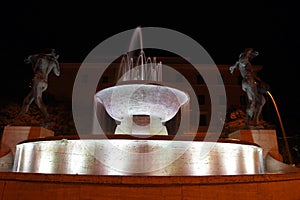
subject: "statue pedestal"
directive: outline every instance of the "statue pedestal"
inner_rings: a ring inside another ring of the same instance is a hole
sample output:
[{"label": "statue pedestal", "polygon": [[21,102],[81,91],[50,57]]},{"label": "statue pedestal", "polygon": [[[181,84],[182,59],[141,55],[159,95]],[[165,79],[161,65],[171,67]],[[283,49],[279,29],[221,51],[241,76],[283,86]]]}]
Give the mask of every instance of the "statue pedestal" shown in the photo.
[{"label": "statue pedestal", "polygon": [[268,130],[262,129],[254,130],[249,129],[245,130],[238,130],[230,134],[229,133],[229,138],[234,139],[251,142],[256,144],[262,147],[263,151],[263,155],[264,159],[269,153],[273,158],[280,161],[283,161],[282,155],[279,152],[277,138],[276,134],[276,130]]},{"label": "statue pedestal", "polygon": [[1,146],[6,146],[9,148],[13,155],[15,155],[16,149],[16,145],[21,142],[28,139],[42,138],[43,137],[54,136],[54,132],[50,130],[43,127],[35,126],[37,127],[31,126],[5,126],[4,129],[1,141]]},{"label": "statue pedestal", "polygon": [[6,145],[2,144],[0,146],[0,172],[2,172],[11,171],[11,170],[13,167],[13,157],[12,153],[8,147]]}]

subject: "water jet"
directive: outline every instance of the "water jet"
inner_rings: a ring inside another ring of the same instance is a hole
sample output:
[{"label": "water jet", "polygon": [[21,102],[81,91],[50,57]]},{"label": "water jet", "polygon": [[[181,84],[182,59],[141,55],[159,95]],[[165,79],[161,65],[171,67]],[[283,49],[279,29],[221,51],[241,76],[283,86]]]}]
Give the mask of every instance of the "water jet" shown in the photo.
[{"label": "water jet", "polygon": [[285,146],[288,156],[288,161],[290,165],[291,163],[292,165],[293,161],[290,151],[289,145],[288,143],[286,134],[285,129],[283,125],[283,124],[279,110],[275,100],[273,96],[270,92],[271,91],[267,91],[267,93],[270,97],[275,108],[276,112],[280,125],[281,130],[283,135]]}]

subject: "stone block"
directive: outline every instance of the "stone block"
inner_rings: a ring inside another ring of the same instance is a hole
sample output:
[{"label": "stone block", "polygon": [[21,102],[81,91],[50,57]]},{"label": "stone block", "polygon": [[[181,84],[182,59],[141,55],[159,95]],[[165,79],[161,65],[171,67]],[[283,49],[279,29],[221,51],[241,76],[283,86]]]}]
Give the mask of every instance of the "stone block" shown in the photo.
[{"label": "stone block", "polygon": [[30,139],[41,138],[45,137],[54,136],[54,132],[51,130],[38,126],[5,126],[4,129],[1,141],[1,145],[7,146],[9,148],[13,155],[15,155],[16,149],[16,145],[21,142]]},{"label": "stone block", "polygon": [[262,147],[263,151],[263,157],[265,158],[267,154],[269,154],[276,159],[280,161],[283,161],[282,155],[279,152],[276,130],[268,129],[259,129],[255,130],[249,129],[245,129],[243,130],[238,130],[230,134],[229,133],[229,138],[233,139],[237,139],[243,141],[254,143]]}]

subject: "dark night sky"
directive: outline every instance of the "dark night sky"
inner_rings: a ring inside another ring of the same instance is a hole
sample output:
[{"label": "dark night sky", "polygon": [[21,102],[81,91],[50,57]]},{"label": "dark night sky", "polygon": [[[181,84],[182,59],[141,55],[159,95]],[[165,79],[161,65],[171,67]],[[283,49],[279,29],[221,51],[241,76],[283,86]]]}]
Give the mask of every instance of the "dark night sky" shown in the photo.
[{"label": "dark night sky", "polygon": [[104,40],[123,31],[137,27],[162,27],[172,29],[190,36],[203,46],[217,64],[233,64],[236,60],[239,53],[246,47],[252,47],[261,53],[253,61],[253,63],[265,66],[260,74],[261,78],[270,84],[270,90],[277,102],[283,121],[286,126],[297,124],[300,111],[298,104],[300,103],[300,96],[298,92],[298,63],[300,42],[299,23],[300,16],[296,5],[273,1],[266,3],[262,1],[242,1],[245,3],[229,3],[225,1],[215,2],[209,1],[193,3],[175,2],[169,4],[155,1],[145,1],[137,3],[126,1],[120,3],[116,1],[106,2],[72,1],[68,3],[61,1],[7,1],[1,4],[0,20],[1,24],[0,42],[1,74],[1,97],[13,96],[16,90],[22,90],[26,81],[30,79],[31,69],[23,63],[24,58],[31,53],[36,53],[46,47],[54,47],[60,56],[60,62],[82,62],[91,50]]}]

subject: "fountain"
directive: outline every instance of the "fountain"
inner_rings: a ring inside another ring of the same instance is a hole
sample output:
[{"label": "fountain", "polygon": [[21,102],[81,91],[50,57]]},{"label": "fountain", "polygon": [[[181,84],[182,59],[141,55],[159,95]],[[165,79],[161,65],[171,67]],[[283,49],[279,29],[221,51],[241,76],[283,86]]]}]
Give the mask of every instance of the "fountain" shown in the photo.
[{"label": "fountain", "polygon": [[[173,118],[183,104],[188,103],[188,95],[185,93],[177,89],[159,85],[140,84],[125,84],[112,87],[102,90],[96,94],[96,98],[100,104],[104,105],[106,110],[112,118],[116,120],[119,124],[116,129],[115,134],[133,134],[137,135],[139,134],[146,135],[150,133],[152,135],[168,135],[166,127],[163,124]],[[144,123],[139,125],[138,121],[143,121]]]},{"label": "fountain", "polygon": [[[188,136],[185,132],[169,135],[165,123],[172,119],[184,105],[190,103],[190,95],[183,90],[165,83],[162,71],[165,66],[160,62],[156,63],[156,56],[152,59],[145,56],[140,26],[134,30],[128,52],[123,54],[120,64],[117,84],[113,86],[102,89],[94,94],[95,103],[94,107],[95,116],[99,118],[104,106],[105,111],[117,124],[115,131],[112,135],[100,134],[93,132],[92,139],[86,136],[81,136],[81,141],[67,140],[43,141],[19,144],[16,154],[17,158],[22,158],[22,162],[16,158],[13,171],[19,172],[66,173],[116,175],[162,175],[166,176],[183,175],[207,175],[230,174],[260,174],[265,172],[262,150],[257,144],[241,143],[239,141],[220,139],[216,137],[216,131],[214,127],[202,138],[196,138],[196,134]],[[57,164],[76,159],[74,160],[83,160],[83,166],[75,166],[71,163],[61,165]],[[139,37],[138,53],[135,57],[133,47]],[[24,153],[29,151],[32,156],[24,158]],[[231,160],[229,165],[224,159]],[[234,170],[230,169],[234,163]],[[218,124],[214,120],[212,124]],[[31,160],[38,157],[41,159]]]},{"label": "fountain", "polygon": [[[157,63],[155,56],[152,60],[150,57],[146,57],[143,47],[141,29],[139,27],[135,29],[129,49],[122,57],[118,74],[118,85],[104,89],[100,91],[95,95],[96,99],[96,111],[101,110],[99,107],[103,106],[107,112],[118,124],[114,134],[155,135],[168,135],[167,130],[164,123],[172,119],[183,105],[189,102],[189,96],[186,92],[167,86],[163,85],[162,78],[162,62]],[[138,36],[140,45],[140,52],[139,52],[136,60],[134,60],[133,53],[133,45],[137,36]]]},{"label": "fountain", "polygon": [[[244,192],[248,198],[263,197],[267,194],[284,196],[285,192],[269,189],[283,186],[300,195],[290,182],[299,183],[300,178],[298,170],[266,156],[263,148],[256,143],[232,139],[218,138],[218,126],[221,120],[214,120],[223,107],[218,106],[212,107],[212,124],[204,137],[193,135],[178,134],[170,135],[166,129],[165,123],[177,114],[180,109],[189,103],[193,96],[186,92],[171,85],[163,84],[162,63],[146,57],[142,47],[141,29],[137,28],[134,32],[134,36],[140,35],[140,52],[136,60],[130,54],[132,49],[124,54],[121,63],[122,68],[118,76],[118,83],[114,86],[105,88],[90,95],[95,101],[95,105],[87,104],[93,109],[92,117],[98,116],[102,106],[117,125],[114,134],[98,134],[93,130],[91,134],[76,136],[39,138],[20,142],[17,146],[12,172],[23,176],[16,181],[23,181],[24,177],[32,175],[37,177],[31,177],[30,182],[38,184],[44,189],[49,187],[49,182],[53,183],[51,190],[61,188],[61,184],[65,184],[71,189],[70,193],[79,194],[88,199],[103,198],[120,198],[126,196],[133,198],[146,198],[153,199],[165,196],[185,198],[192,197],[199,199],[200,196],[209,199],[231,199]],[[209,76],[212,71],[219,73],[212,68],[202,71],[206,84],[215,86],[211,80],[219,80],[214,76]],[[218,85],[217,92],[222,93],[222,86]],[[212,103],[217,101],[212,93]],[[8,181],[14,179],[8,176]],[[84,96],[84,91],[79,95]],[[222,191],[217,193],[211,191]],[[94,120],[88,117],[89,121]],[[292,177],[286,175],[290,173]]]},{"label": "fountain", "polygon": [[[175,88],[162,85],[162,62],[156,62],[156,57],[152,58],[146,56],[143,46],[143,42],[141,28],[137,27],[134,32],[128,50],[122,57],[117,77],[118,81],[118,85],[99,91],[96,95],[96,105],[102,104],[96,107],[96,112],[103,105],[110,116],[118,123],[115,134],[154,135],[168,135],[167,130],[163,123],[168,121],[175,116],[175,115],[184,104],[188,103],[189,99],[188,94]],[[139,47],[139,52],[136,60],[134,60],[134,46],[138,37]],[[144,123],[138,123],[142,121]]]}]

